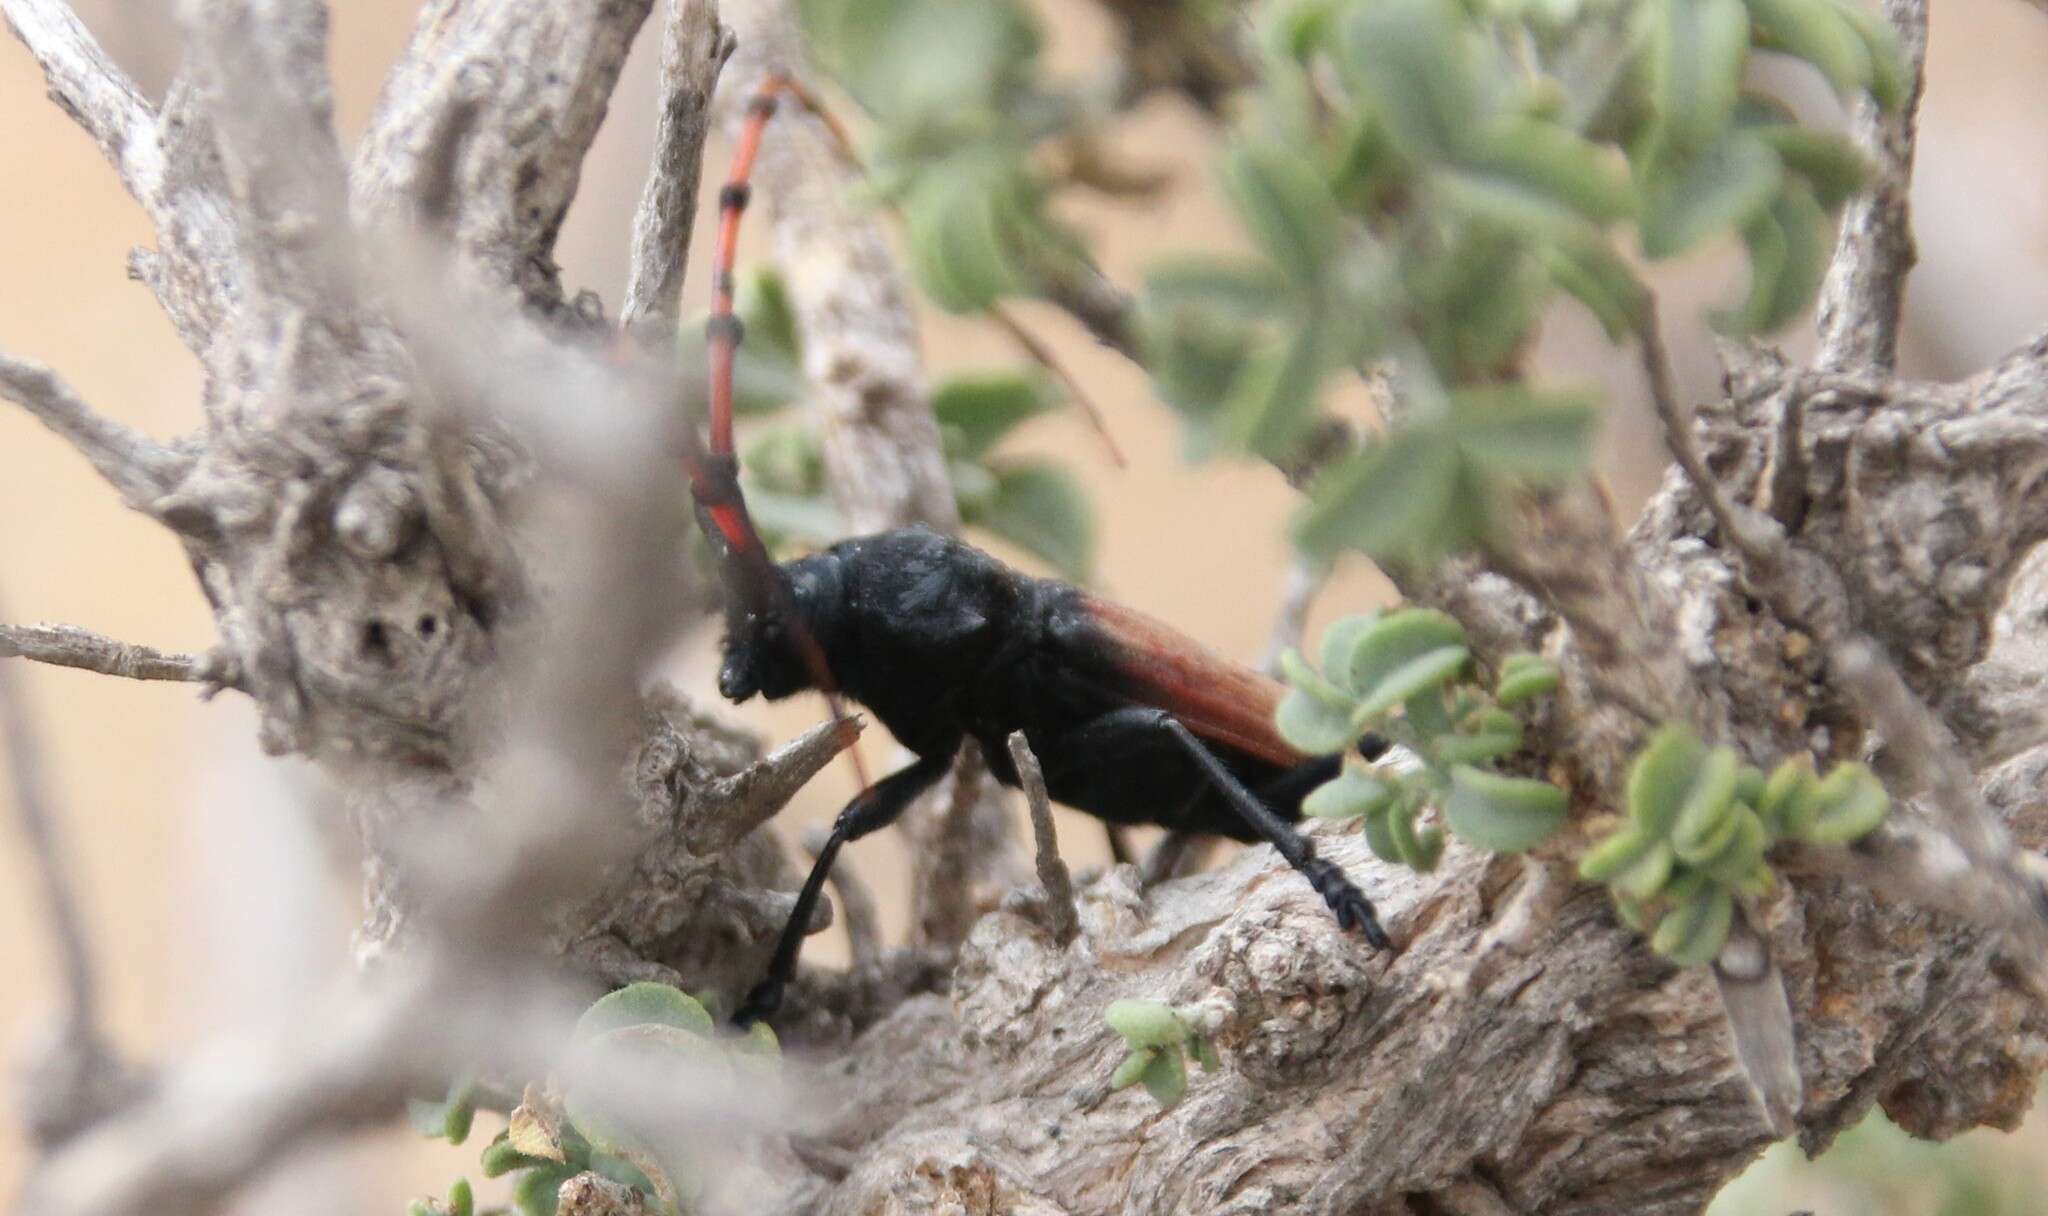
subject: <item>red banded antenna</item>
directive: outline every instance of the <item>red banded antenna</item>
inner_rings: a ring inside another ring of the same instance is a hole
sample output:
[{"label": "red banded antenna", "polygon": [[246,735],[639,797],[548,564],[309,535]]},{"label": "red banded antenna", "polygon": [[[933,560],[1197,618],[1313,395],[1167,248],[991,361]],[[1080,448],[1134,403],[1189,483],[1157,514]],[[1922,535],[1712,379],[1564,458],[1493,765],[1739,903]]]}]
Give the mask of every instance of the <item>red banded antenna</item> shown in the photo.
[{"label": "red banded antenna", "polygon": [[[715,528],[724,550],[721,564],[728,592],[752,612],[778,614],[837,723],[849,722],[837,685],[820,644],[795,616],[786,585],[776,577],[775,565],[753,525],[740,490],[733,424],[734,362],[745,329],[734,311],[737,245],[742,218],[750,198],[750,179],[764,133],[783,93],[805,96],[789,77],[770,72],[748,103],[727,180],[719,195],[720,222],[713,253],[712,309],[706,327],[709,385],[709,452],[700,452],[692,435],[686,446],[684,462],[703,516]],[[863,791],[872,785],[856,745],[846,748]]]},{"label": "red banded antenna", "polygon": [[777,109],[781,95],[792,90],[792,81],[779,73],[769,73],[748,103],[728,176],[719,196],[719,227],[713,255],[713,305],[707,332],[710,372],[710,444],[713,455],[733,454],[733,362],[744,332],[734,312],[737,245],[742,219],[751,195],[750,177],[767,125]]}]

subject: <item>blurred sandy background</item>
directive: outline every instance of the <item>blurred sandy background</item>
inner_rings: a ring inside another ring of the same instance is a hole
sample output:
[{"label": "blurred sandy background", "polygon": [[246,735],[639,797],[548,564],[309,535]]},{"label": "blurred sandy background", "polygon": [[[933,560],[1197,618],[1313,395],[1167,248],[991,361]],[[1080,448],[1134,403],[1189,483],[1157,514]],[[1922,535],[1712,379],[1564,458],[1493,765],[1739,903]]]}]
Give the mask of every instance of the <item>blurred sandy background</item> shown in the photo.
[{"label": "blurred sandy background", "polygon": [[[318,877],[317,849],[285,809],[304,768],[255,756],[251,713],[231,695],[205,705],[190,690],[31,667],[21,674],[40,719],[69,852],[98,950],[106,1015],[123,1050],[147,1059],[220,1027],[238,1002],[263,1001],[267,990],[314,984],[344,964],[354,904],[349,876]],[[1945,0],[1937,9],[1915,197],[1923,261],[1910,300],[1909,372],[1944,377],[1979,366],[2048,324],[2048,17],[2012,0]],[[44,98],[40,75],[18,43],[0,39],[0,350],[50,363],[103,411],[152,433],[170,436],[198,425],[198,374],[144,288],[125,279],[124,255],[152,234],[86,137]],[[1093,437],[1070,415],[1036,422],[1018,443],[1065,456],[1093,485],[1102,517],[1098,567],[1103,587],[1247,660],[1262,653],[1288,560],[1279,540],[1292,495],[1263,467],[1184,466],[1174,422],[1127,363],[1097,350],[1063,317],[1022,310],[1102,402],[1132,467],[1112,470]],[[70,622],[162,648],[198,650],[212,642],[211,621],[178,549],[160,528],[123,510],[82,461],[12,407],[0,406],[0,620]],[[1082,210],[1113,276],[1126,281],[1157,250],[1233,239],[1202,165],[1202,127],[1178,106],[1157,104],[1124,146],[1134,162],[1175,170],[1177,187],[1163,203]],[[570,287],[597,289],[615,311],[631,214],[651,137],[654,78],[645,44],[616,96],[558,250]],[[53,980],[35,887],[9,820],[0,837],[0,1039],[11,1055],[51,1006]],[[399,1211],[402,1195],[440,1189],[456,1172],[474,1172],[474,1148],[435,1154],[396,1132],[349,1148],[329,1165],[338,1211]],[[343,139],[362,129],[386,65],[408,36],[414,5],[397,0],[348,0],[335,6],[331,57]],[[154,96],[175,62],[168,6],[143,0],[81,0],[79,10],[112,53]],[[1694,396],[1713,390],[1712,358],[1690,317],[1736,290],[1721,259],[1703,257],[1666,275],[1666,326]],[[1630,502],[1647,492],[1662,464],[1643,427],[1632,377],[1607,379],[1614,406],[1606,440],[1610,478]],[[924,335],[932,372],[1013,361],[1006,342],[975,324],[934,318]],[[1597,378],[1603,346],[1588,323],[1561,315],[1547,331],[1542,357],[1562,374]],[[1059,61],[1075,65],[1104,45],[1104,30],[1087,0],[1047,3]],[[849,855],[900,926],[901,855],[894,840],[876,841]],[[1313,626],[1377,600],[1384,587],[1362,563],[1346,568],[1319,601]],[[782,822],[787,827],[828,817],[849,791],[850,777],[835,769]],[[0,1195],[13,1195],[23,1160],[12,1114],[0,1114]],[[1102,858],[1101,832],[1069,818],[1062,844],[1083,865]],[[702,648],[678,656],[670,673],[694,693],[709,694]],[[784,738],[820,712],[806,703],[760,719],[765,731]],[[1832,105],[1812,81],[1790,82],[1821,113]],[[814,959],[844,954],[835,934],[812,943]],[[691,308],[704,300],[702,258],[694,259]]]}]

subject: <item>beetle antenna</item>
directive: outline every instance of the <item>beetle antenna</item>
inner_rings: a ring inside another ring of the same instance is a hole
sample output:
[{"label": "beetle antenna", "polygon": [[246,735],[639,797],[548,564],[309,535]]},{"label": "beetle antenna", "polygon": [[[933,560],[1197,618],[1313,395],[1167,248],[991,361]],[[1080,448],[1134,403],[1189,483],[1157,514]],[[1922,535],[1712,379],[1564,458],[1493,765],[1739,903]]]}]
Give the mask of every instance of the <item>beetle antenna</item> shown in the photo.
[{"label": "beetle antenna", "polygon": [[[755,528],[740,489],[733,428],[734,364],[744,328],[734,310],[736,252],[741,221],[750,198],[752,170],[767,126],[785,92],[802,97],[789,77],[771,72],[749,100],[726,183],[719,193],[719,227],[713,253],[712,309],[706,327],[709,374],[709,448],[700,448],[693,433],[686,437],[684,462],[692,484],[702,527],[718,549],[727,592],[750,611],[779,616],[841,730],[850,730],[850,721],[822,647],[795,612],[790,591]],[[856,745],[847,749],[862,790],[872,785]]]}]

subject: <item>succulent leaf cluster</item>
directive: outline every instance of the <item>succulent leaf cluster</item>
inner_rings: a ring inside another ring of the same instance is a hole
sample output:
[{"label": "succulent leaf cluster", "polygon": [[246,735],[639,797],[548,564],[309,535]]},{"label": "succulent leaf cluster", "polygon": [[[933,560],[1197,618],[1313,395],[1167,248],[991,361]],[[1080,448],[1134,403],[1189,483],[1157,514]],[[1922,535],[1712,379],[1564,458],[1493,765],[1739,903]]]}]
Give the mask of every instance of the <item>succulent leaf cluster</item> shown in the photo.
[{"label": "succulent leaf cluster", "polygon": [[1140,1083],[1163,1109],[1176,1105],[1187,1091],[1189,1060],[1199,1064],[1204,1072],[1216,1071],[1221,1065],[1210,1039],[1192,1029],[1184,1016],[1173,1007],[1159,1001],[1123,999],[1112,1003],[1105,1011],[1105,1021],[1125,1039],[1129,1052],[1110,1077],[1110,1086],[1114,1091]]},{"label": "succulent leaf cluster", "polygon": [[1670,724],[1656,733],[1636,756],[1627,784],[1627,818],[1588,850],[1578,867],[1582,878],[1607,885],[1623,921],[1649,936],[1654,951],[1680,965],[1700,965],[1717,957],[1728,936],[1738,900],[1765,896],[1776,881],[1765,855],[1778,841],[1795,840],[1817,845],[1847,845],[1877,827],[1889,809],[1889,797],[1867,766],[1841,762],[1822,777],[1807,753],[1785,759],[1768,777],[1758,768],[1742,763],[1730,746],[1707,747],[1689,727]]},{"label": "succulent leaf cluster", "polygon": [[[701,1188],[696,1165],[669,1144],[659,1143],[636,1130],[639,1120],[604,1080],[626,1069],[656,1069],[682,1062],[694,1067],[756,1072],[777,1068],[781,1056],[772,1030],[758,1023],[741,1034],[721,1034],[704,1003],[672,986],[638,982],[604,996],[581,1016],[572,1035],[571,1050],[577,1066],[564,1083],[530,1087],[511,1112],[508,1125],[480,1153],[480,1171],[485,1178],[514,1177],[509,1210],[523,1216],[555,1216],[560,1186],[587,1171],[639,1190],[652,1211],[685,1216]],[[478,1091],[473,1081],[458,1079],[445,1100],[412,1103],[413,1122],[425,1134],[460,1144],[468,1137]],[[408,1216],[472,1216],[475,1204],[467,1180],[458,1180],[445,1199],[422,1199],[411,1204]]]},{"label": "succulent leaf cluster", "polygon": [[1294,650],[1282,656],[1282,670],[1291,688],[1276,711],[1276,723],[1287,741],[1310,755],[1350,755],[1368,732],[1403,746],[1421,762],[1411,768],[1350,766],[1303,799],[1304,814],[1333,821],[1361,820],[1369,846],[1381,858],[1425,871],[1434,868],[1444,846],[1443,827],[1421,823],[1425,812],[1436,807],[1449,831],[1475,847],[1499,853],[1523,852],[1550,837],[1565,822],[1566,792],[1550,782],[1496,771],[1496,762],[1520,750],[1524,727],[1512,708],[1553,689],[1559,680],[1555,667],[1539,655],[1520,653],[1506,658],[1492,688],[1473,682],[1471,653],[1464,630],[1452,617],[1434,610],[1410,608],[1345,618],[1323,634],[1316,666]]}]

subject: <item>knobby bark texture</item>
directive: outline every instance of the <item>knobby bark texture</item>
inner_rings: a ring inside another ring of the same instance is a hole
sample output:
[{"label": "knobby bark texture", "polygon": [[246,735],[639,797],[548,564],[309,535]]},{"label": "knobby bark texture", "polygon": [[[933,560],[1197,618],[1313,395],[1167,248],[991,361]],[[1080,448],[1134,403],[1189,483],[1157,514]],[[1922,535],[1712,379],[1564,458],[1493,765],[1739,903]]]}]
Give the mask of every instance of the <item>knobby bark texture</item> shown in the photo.
[{"label": "knobby bark texture", "polygon": [[[987,911],[946,863],[922,876],[918,940],[878,951],[865,906],[855,969],[807,974],[789,999],[787,1082],[805,1096],[764,1139],[756,1212],[1691,1213],[1786,1125],[1816,1149],[1876,1105],[1922,1136],[2017,1122],[2048,1059],[2038,960],[2048,765],[2048,564],[2032,556],[2048,532],[2048,337],[1953,385],[1898,380],[1890,366],[1911,244],[1903,203],[1914,136],[1911,114],[1861,122],[1884,179],[1847,220],[1823,305],[1823,358],[1807,369],[1761,349],[1729,349],[1726,394],[1692,412],[1671,399],[1653,329],[1646,382],[1683,464],[1631,528],[1589,487],[1522,502],[1517,545],[1430,571],[1394,571],[1407,592],[1464,620],[1483,657],[1533,647],[1558,659],[1566,683],[1531,733],[1530,761],[1574,793],[1574,829],[1518,863],[1452,848],[1430,876],[1387,867],[1342,830],[1313,828],[1319,849],[1375,894],[1400,949],[1382,956],[1339,933],[1317,898],[1266,849],[1146,889],[1131,866],[1072,883],[1045,857],[1046,887]],[[324,73],[325,7],[310,0],[187,3],[185,67],[160,106],[143,99],[57,0],[0,0],[6,19],[159,230],[133,262],[207,372],[202,433],[160,443],[100,416],[46,368],[0,356],[0,388],[89,458],[123,499],[179,536],[219,623],[213,652],[175,656],[61,627],[0,628],[0,653],[250,696],[269,750],[312,757],[347,790],[364,839],[370,905],[356,945],[374,974],[414,977],[303,1061],[281,1048],[246,1091],[194,1095],[190,1062],[158,1065],[160,1084],[72,1082],[29,1196],[35,1212],[203,1211],[299,1142],[391,1116],[407,1084],[454,1064],[411,1029],[458,998],[448,975],[409,969],[465,940],[461,979],[540,954],[586,978],[744,990],[790,907],[794,870],[762,825],[845,741],[823,726],[771,754],[644,673],[684,600],[682,497],[657,472],[683,396],[666,355],[712,88],[734,47],[710,3],[665,6],[659,134],[620,328],[562,288],[551,248],[649,0],[430,0],[352,159],[334,139]],[[1903,804],[1891,826],[1843,860],[1785,851],[1782,883],[1711,970],[1660,963],[1568,866],[1619,798],[1629,754],[1654,724],[1675,718],[1761,762],[1805,749],[1826,761],[1874,756]],[[855,171],[801,114],[771,134],[761,174],[846,514],[861,525],[954,521],[904,292],[876,218],[842,194]],[[1187,1006],[1224,1060],[1171,1111],[1106,1082],[1124,1048],[1101,1015],[1120,996]],[[741,32],[727,91],[802,65],[783,5],[723,13]],[[1132,16],[1144,84],[1208,96],[1231,76]],[[923,839],[942,858],[991,820],[974,793],[944,795]],[[452,827],[500,820],[522,827],[478,867],[448,868]],[[623,1189],[586,1177],[564,1196],[577,1212],[636,1211]],[[1924,47],[1925,5],[1892,0],[1910,52]]]}]

